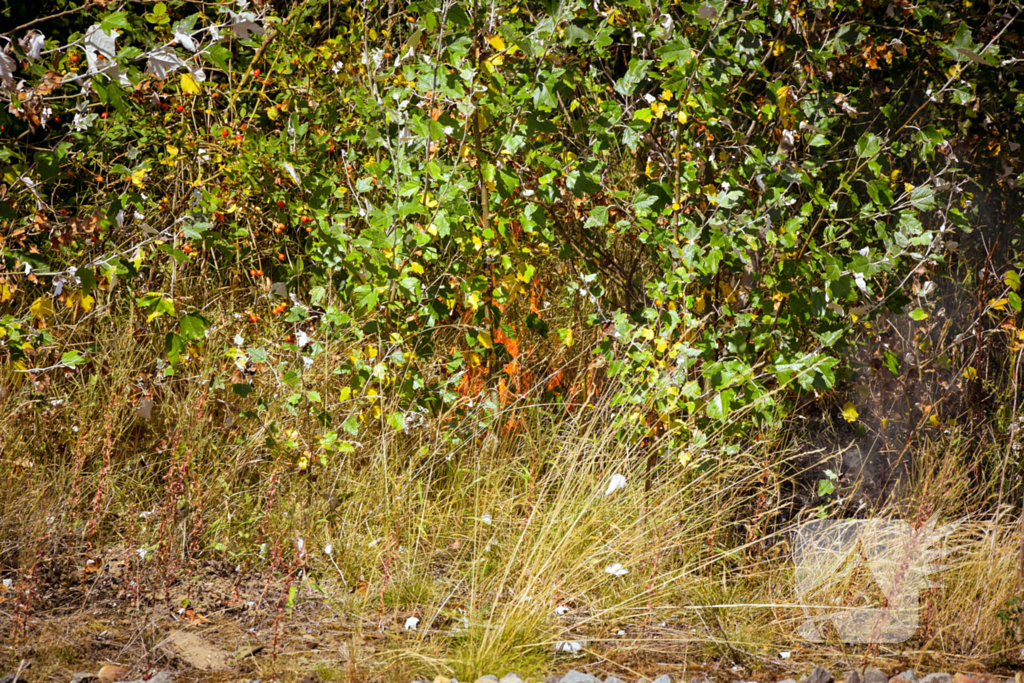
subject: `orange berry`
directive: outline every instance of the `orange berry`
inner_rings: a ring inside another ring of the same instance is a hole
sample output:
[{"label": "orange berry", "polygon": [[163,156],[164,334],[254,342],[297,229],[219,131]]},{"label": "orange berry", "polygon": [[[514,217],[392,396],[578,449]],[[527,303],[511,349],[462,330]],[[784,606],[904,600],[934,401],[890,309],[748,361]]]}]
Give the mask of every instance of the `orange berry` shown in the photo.
[{"label": "orange berry", "polygon": [[280,252],[277,256],[280,261],[284,261],[286,258],[285,254],[281,253]]},{"label": "orange berry", "polygon": [[253,314],[252,313],[249,317],[250,322],[254,323],[258,322],[259,319],[257,315]]},{"label": "orange berry", "polygon": [[256,77],[260,76],[261,72],[258,68],[253,71],[253,75]]}]

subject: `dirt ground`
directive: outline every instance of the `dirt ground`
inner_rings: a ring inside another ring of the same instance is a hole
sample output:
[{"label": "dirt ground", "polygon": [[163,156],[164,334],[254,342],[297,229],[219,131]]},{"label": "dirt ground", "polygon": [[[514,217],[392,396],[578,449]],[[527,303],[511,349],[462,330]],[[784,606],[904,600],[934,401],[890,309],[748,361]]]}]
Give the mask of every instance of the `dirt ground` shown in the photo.
[{"label": "dirt ground", "polygon": [[[433,677],[437,666],[396,665],[396,653],[412,651],[404,610],[360,610],[361,618],[345,608],[360,595],[302,573],[289,580],[242,571],[223,562],[203,562],[187,570],[177,568],[178,578],[135,575],[129,549],[115,548],[86,560],[84,568],[42,561],[27,582],[0,585],[0,674],[20,670],[30,683],[67,682],[100,673],[103,667],[118,667],[117,679],[131,681],[169,670],[178,683],[231,683],[235,682],[328,683],[332,681],[402,681]],[[633,680],[670,673],[675,681],[682,675],[727,683],[746,680],[775,681],[807,671],[814,664],[823,664],[839,677],[855,664],[841,653],[810,650],[787,653],[786,660],[763,660],[741,667],[728,660],[696,663],[687,659],[681,643],[688,637],[680,628],[662,623],[647,630],[640,648],[627,637],[606,645],[599,658],[560,656],[551,662],[550,673],[564,673],[571,668]],[[894,673],[915,666],[919,672],[937,670],[918,654],[873,655],[870,664]]]}]

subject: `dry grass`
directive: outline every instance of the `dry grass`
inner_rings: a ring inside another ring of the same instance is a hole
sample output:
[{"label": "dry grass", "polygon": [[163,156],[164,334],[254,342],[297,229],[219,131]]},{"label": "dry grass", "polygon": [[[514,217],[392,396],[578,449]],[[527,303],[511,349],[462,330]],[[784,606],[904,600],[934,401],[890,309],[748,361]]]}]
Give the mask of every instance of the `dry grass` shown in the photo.
[{"label": "dry grass", "polygon": [[[781,669],[809,659],[850,662],[897,655],[962,668],[973,662],[989,667],[1011,652],[997,613],[1019,589],[1020,510],[1008,487],[980,489],[957,458],[942,457],[949,442],[923,443],[913,481],[904,484],[898,505],[877,514],[921,521],[940,509],[944,520],[968,516],[952,543],[962,546],[925,602],[919,634],[905,645],[872,649],[827,642],[810,653],[795,631],[801,617],[792,588],[791,527],[816,511],[794,509],[786,493],[802,453],[786,433],[727,455],[723,441],[689,454],[663,453],[655,471],[605,423],[602,406],[556,422],[540,407],[527,410],[524,429],[494,442],[485,424],[496,417],[487,404],[434,418],[405,434],[380,427],[388,408],[361,423],[360,446],[349,453],[318,450],[318,440],[329,430],[308,411],[289,409],[276,369],[258,372],[255,385],[268,404],[255,415],[255,404],[209,382],[231,364],[211,354],[184,364],[175,382],[162,381],[155,369],[156,350],[109,326],[91,368],[6,393],[0,401],[0,474],[7,484],[0,500],[0,571],[21,582],[38,557],[60,553],[73,563],[96,549],[117,545],[148,550],[138,564],[155,590],[168,575],[185,576],[204,558],[223,558],[249,572],[295,576],[303,595],[318,595],[352,633],[389,631],[372,671],[332,668],[328,678],[384,678],[441,673],[467,680],[482,673],[512,670],[534,676],[587,661],[625,674],[668,664],[679,671],[712,661],[740,665],[751,671]],[[335,423],[369,408],[345,398],[325,359],[347,356],[351,346],[331,342],[303,379],[302,392],[317,391]],[[154,396],[155,406],[148,420],[136,411],[141,397]],[[612,474],[625,475],[627,488],[604,495]],[[556,644],[580,643],[579,657],[555,653]],[[843,600],[864,587],[848,583],[834,597]],[[420,620],[416,631],[401,628],[409,616]],[[307,450],[313,465],[304,471],[297,465]],[[605,570],[616,563],[628,572],[619,577]],[[783,661],[779,651],[805,652]]]}]

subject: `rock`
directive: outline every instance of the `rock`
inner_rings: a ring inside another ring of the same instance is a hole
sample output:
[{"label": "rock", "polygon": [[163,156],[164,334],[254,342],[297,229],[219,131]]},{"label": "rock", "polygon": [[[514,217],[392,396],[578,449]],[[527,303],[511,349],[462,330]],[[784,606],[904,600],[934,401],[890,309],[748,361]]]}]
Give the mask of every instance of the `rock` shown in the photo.
[{"label": "rock", "polygon": [[25,679],[15,674],[7,674],[0,678],[0,683],[29,683]]},{"label": "rock", "polygon": [[128,682],[131,683],[174,683],[174,680],[170,673],[164,671],[160,671],[148,679],[137,679],[139,680]]},{"label": "rock", "polygon": [[560,683],[601,683],[599,679],[589,674],[583,673],[576,670],[572,669],[561,678]]},{"label": "rock", "polygon": [[[808,677],[805,683],[834,683],[834,677],[825,669],[819,666],[814,668]],[[917,683],[916,680],[910,683]]]},{"label": "rock", "polygon": [[953,678],[950,674],[944,673],[932,673],[926,675],[920,679],[920,683],[952,683]]},{"label": "rock", "polygon": [[613,676],[609,676],[605,679],[604,683],[624,683],[626,682],[617,677],[612,675]]},{"label": "rock", "polygon": [[652,683],[671,683],[671,678],[667,675],[662,675],[653,681]]},{"label": "rock", "polygon": [[848,672],[846,676],[843,680],[843,683],[863,683],[860,675],[855,669],[854,671]]},{"label": "rock", "polygon": [[788,678],[778,682],[779,683],[796,683],[798,682],[794,679],[792,678]]},{"label": "rock", "polygon": [[108,681],[120,681],[128,674],[128,670],[123,667],[112,665],[106,665],[101,668],[96,676],[100,679]]},{"label": "rock", "polygon": [[547,677],[542,683],[561,683],[562,676],[555,674]]},{"label": "rock", "polygon": [[96,675],[90,672],[78,672],[71,675],[71,683],[83,683],[98,678]]},{"label": "rock", "polygon": [[498,678],[493,675],[485,675],[476,679],[474,683],[498,683]]},{"label": "rock", "polygon": [[499,680],[499,683],[524,683],[523,680],[515,673],[512,672],[508,673]]},{"label": "rock", "polygon": [[919,683],[915,673],[913,670],[907,670],[891,678],[890,679],[890,683]]},{"label": "rock", "polygon": [[957,673],[952,679],[952,683],[1004,683],[1004,677],[988,674],[965,674]]},{"label": "rock", "polygon": [[888,683],[889,677],[879,669],[874,667],[867,667],[863,672],[863,683]]}]

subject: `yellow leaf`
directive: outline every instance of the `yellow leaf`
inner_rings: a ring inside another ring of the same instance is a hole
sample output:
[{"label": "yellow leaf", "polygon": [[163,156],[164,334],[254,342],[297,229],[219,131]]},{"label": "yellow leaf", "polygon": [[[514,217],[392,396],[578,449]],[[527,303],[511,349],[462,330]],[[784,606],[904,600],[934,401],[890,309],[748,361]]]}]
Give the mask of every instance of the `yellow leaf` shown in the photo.
[{"label": "yellow leaf", "polygon": [[968,366],[964,371],[964,378],[969,381],[974,381],[977,377],[977,370],[972,366]]},{"label": "yellow leaf", "polygon": [[418,274],[424,274],[424,269],[422,265],[415,262],[410,265],[410,270]]},{"label": "yellow leaf", "polygon": [[656,348],[659,353],[664,352],[667,348],[668,344],[667,340],[660,337],[656,343]]},{"label": "yellow leaf", "polygon": [[272,106],[267,108],[265,112],[270,120],[274,121],[278,118],[279,114],[278,108],[276,106]]},{"label": "yellow leaf", "polygon": [[667,109],[667,105],[662,102],[656,101],[651,104],[651,110],[656,118],[661,119],[664,115]]},{"label": "yellow leaf", "polygon": [[932,414],[929,418],[929,422],[931,426],[936,427],[940,426],[940,419],[936,414]]},{"label": "yellow leaf", "polygon": [[30,306],[30,313],[36,320],[43,320],[56,314],[52,299],[44,296],[36,299]]},{"label": "yellow leaf", "polygon": [[68,294],[65,302],[67,307],[72,309],[76,318],[79,312],[89,312],[95,300],[91,295],[83,295],[82,290],[76,290]]},{"label": "yellow leaf", "polygon": [[1004,276],[1004,280],[1007,286],[1008,286],[1015,292],[1019,291],[1021,286],[1021,280],[1019,275],[1013,271],[1007,271]]},{"label": "yellow leaf", "polygon": [[478,333],[477,340],[480,344],[482,346],[487,349],[491,348],[493,344],[492,338],[490,332],[486,331],[482,331]]},{"label": "yellow leaf", "polygon": [[573,332],[572,328],[568,328],[564,341],[567,347],[572,347],[574,343]]},{"label": "yellow leaf", "polygon": [[682,124],[686,124],[688,121],[688,117],[686,111],[681,108],[677,114],[677,120]]},{"label": "yellow leaf", "polygon": [[0,303],[6,302],[12,298],[12,292],[9,284],[5,283],[0,284]]},{"label": "yellow leaf", "polygon": [[852,402],[847,402],[842,409],[842,415],[845,420],[852,423],[856,421],[859,416],[859,414],[855,406]]},{"label": "yellow leaf", "polygon": [[654,335],[653,331],[649,328],[643,327],[640,331],[640,336],[644,339],[649,341],[654,339]]},{"label": "yellow leaf", "polygon": [[663,89],[662,94],[661,92],[660,98],[664,101],[670,101],[673,97],[673,92],[667,89]]},{"label": "yellow leaf", "polygon": [[183,92],[187,94],[196,95],[200,94],[202,88],[191,73],[184,73],[180,79],[180,84]]},{"label": "yellow leaf", "polygon": [[352,394],[351,387],[346,387],[341,388],[340,397],[340,401],[346,401],[350,399]]},{"label": "yellow leaf", "polygon": [[1000,311],[1004,311],[1008,302],[1007,298],[1001,298],[997,300],[993,299],[989,301],[989,306],[994,309]]},{"label": "yellow leaf", "polygon": [[365,353],[368,358],[373,359],[377,357],[378,351],[376,347],[372,346],[366,346]]},{"label": "yellow leaf", "polygon": [[487,42],[497,51],[502,51],[506,49],[506,44],[503,38],[499,35],[490,35],[486,37]]}]

